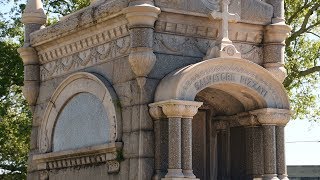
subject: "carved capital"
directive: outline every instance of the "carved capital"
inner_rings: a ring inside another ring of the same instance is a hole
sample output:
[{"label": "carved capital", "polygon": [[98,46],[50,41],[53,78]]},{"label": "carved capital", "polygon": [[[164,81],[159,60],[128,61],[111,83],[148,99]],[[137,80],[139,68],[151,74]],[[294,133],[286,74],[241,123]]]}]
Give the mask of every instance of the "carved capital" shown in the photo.
[{"label": "carved capital", "polygon": [[20,47],[22,48],[18,48],[18,53],[19,53],[21,58],[22,58],[24,65],[32,65],[39,64],[39,59],[37,53],[35,49],[31,47]]},{"label": "carved capital", "polygon": [[150,104],[149,106],[150,108],[149,107],[149,112],[152,118],[156,120],[160,119],[164,117],[165,117],[165,116],[161,108],[162,107],[158,107],[160,106]]},{"label": "carved capital", "polygon": [[257,119],[254,115],[247,113],[249,112],[243,112],[245,113],[240,113],[236,116],[238,116],[238,121],[241,126],[249,127],[250,126],[256,126],[260,125],[259,121]]},{"label": "carved capital", "polygon": [[276,79],[282,83],[286,77],[287,76],[287,72],[283,64],[279,63],[267,63],[263,65]]},{"label": "carved capital", "polygon": [[173,118],[177,117],[181,118],[183,115],[185,108],[185,106],[180,104],[173,104],[169,103],[167,104],[163,104],[162,107],[163,113],[169,118]]},{"label": "carved capital", "polygon": [[126,16],[126,17],[129,22],[129,26],[132,27],[154,27],[154,24],[157,19],[158,19],[158,15],[159,15],[161,11],[160,8],[154,6],[149,4],[139,4],[141,5],[130,6],[123,10],[123,12]]},{"label": "carved capital", "polygon": [[280,109],[266,108],[264,109],[260,109],[252,111],[249,111],[250,114],[255,116],[256,117],[258,122],[263,125],[281,125],[281,126],[285,125],[289,122],[291,114],[290,110],[284,109]]},{"label": "carved capital", "polygon": [[285,45],[284,44],[285,39],[289,36],[289,34],[292,29],[291,27],[283,23],[277,23],[273,24],[266,26],[265,30],[264,39],[264,43],[270,43],[281,44]]},{"label": "carved capital", "polygon": [[[191,118],[198,112],[198,108],[204,103],[200,102],[190,101],[174,100],[166,100],[168,101],[163,101],[150,104],[149,107],[151,107],[151,109],[155,107],[161,107],[163,112],[166,117],[171,118],[175,117],[182,118]],[[158,111],[156,115],[160,115]],[[157,111],[159,110],[154,110]]]},{"label": "carved capital", "polygon": [[156,57],[152,50],[153,49],[143,48],[133,48],[129,56],[129,62],[133,71],[137,77],[145,77],[149,74],[153,67],[156,61]]}]

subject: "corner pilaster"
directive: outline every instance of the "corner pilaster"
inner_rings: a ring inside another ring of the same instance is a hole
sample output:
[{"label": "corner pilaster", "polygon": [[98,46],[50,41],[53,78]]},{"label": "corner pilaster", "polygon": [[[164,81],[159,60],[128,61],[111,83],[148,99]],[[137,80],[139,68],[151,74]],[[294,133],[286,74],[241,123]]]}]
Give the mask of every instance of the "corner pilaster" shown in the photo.
[{"label": "corner pilaster", "polygon": [[285,44],[285,40],[289,35],[291,28],[283,22],[278,22],[280,23],[277,23],[266,26],[265,30],[264,39],[264,62],[263,66],[278,80],[282,83],[286,77],[287,73],[286,74],[286,70],[284,67],[284,60]]},{"label": "corner pilaster", "polygon": [[24,65],[24,82],[23,93],[31,107],[32,112],[34,111],[34,107],[36,103],[39,92],[40,78],[40,67],[39,62],[38,55],[36,51],[30,44],[30,34],[35,31],[40,29],[42,25],[46,24],[46,16],[43,9],[42,0],[28,0],[26,7],[22,16],[22,22],[25,26],[25,38],[23,47],[19,48],[18,51],[23,61]]},{"label": "corner pilaster", "polygon": [[129,23],[130,34],[131,38],[131,51],[129,55],[129,62],[141,89],[145,84],[145,80],[148,75],[152,69],[156,61],[156,57],[153,51],[153,43],[154,25],[156,20],[157,20],[160,13],[160,8],[154,6],[153,1],[143,0],[130,0],[130,6],[123,10],[123,11]]}]

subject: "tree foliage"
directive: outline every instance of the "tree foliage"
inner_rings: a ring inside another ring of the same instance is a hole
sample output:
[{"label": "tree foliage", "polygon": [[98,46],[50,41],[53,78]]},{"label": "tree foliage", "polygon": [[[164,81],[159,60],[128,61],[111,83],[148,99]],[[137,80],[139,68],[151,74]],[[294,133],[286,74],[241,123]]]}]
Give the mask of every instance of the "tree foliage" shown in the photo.
[{"label": "tree foliage", "polygon": [[320,42],[320,0],[285,0],[285,5],[286,13],[285,11],[286,23],[293,28],[290,36],[286,41],[286,66],[288,73],[288,77],[284,80],[284,85],[289,92],[292,108],[296,112],[294,117],[302,119],[306,118],[315,121],[320,119],[320,98],[319,94],[320,66],[319,58]]},{"label": "tree foliage", "polygon": [[[23,26],[20,20],[21,19],[21,15],[25,7],[25,0],[6,0],[4,1],[0,1],[0,6],[10,6],[7,11],[0,11],[0,179],[7,180],[21,180],[26,178],[27,168],[27,163],[31,130],[31,124],[32,118],[26,102],[22,95],[21,88],[23,84],[23,64],[16,49],[22,46],[23,38]],[[52,14],[55,16],[49,16],[48,24],[55,22],[55,18],[65,15],[89,5],[89,0],[45,0],[44,7],[48,14]]]}]

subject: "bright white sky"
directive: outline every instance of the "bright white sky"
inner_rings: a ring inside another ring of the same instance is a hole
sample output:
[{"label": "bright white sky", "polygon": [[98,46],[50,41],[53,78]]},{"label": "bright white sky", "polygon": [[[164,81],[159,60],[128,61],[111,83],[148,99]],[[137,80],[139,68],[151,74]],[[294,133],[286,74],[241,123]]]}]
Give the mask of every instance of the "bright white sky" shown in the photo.
[{"label": "bright white sky", "polygon": [[[306,120],[295,120],[289,122],[285,129],[286,135],[286,157],[287,165],[320,165],[320,122],[314,123],[316,122],[310,122]],[[318,141],[316,142],[309,142],[311,141]],[[300,142],[302,141],[308,141],[306,142]]]}]

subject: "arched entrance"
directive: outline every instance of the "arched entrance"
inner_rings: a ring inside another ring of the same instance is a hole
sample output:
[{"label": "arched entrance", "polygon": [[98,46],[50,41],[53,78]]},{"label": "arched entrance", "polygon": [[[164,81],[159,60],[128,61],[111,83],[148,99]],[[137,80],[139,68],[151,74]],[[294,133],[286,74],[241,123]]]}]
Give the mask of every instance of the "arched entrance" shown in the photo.
[{"label": "arched entrance", "polygon": [[[290,113],[288,97],[281,83],[274,78],[269,72],[260,66],[243,59],[225,58],[215,58],[185,67],[175,71],[166,76],[158,85],[155,96],[155,103],[150,104],[150,113],[155,120],[155,167],[156,171],[155,180],[164,177],[168,179],[181,178],[195,178],[194,174],[201,179],[249,179],[258,178],[271,179],[278,178],[282,179],[286,178],[286,173],[284,157],[283,126],[288,122]],[[168,162],[161,160],[168,158]]]}]

